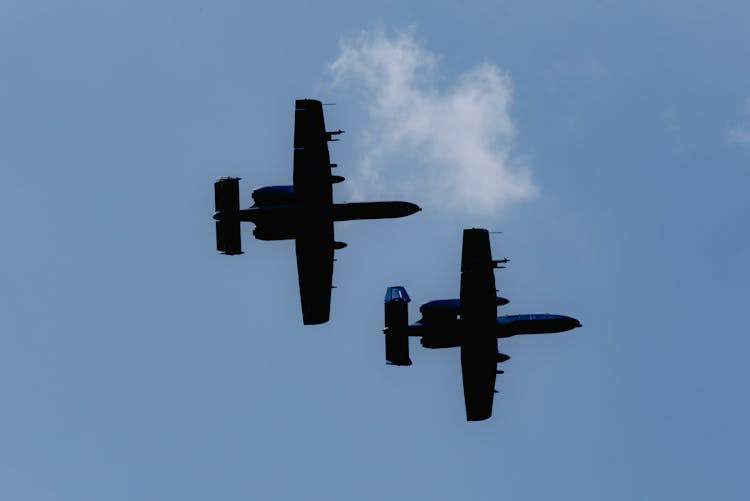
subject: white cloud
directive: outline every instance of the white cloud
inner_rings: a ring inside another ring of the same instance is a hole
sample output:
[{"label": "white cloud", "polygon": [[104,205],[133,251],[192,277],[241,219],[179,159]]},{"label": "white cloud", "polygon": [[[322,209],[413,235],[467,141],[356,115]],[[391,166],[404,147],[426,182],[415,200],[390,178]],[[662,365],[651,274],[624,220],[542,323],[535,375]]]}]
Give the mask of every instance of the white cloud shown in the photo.
[{"label": "white cloud", "polygon": [[750,144],[750,127],[745,125],[739,125],[729,131],[728,135],[728,139],[730,142],[737,143],[743,145]]},{"label": "white cloud", "polygon": [[510,203],[532,198],[539,192],[532,181],[529,168],[523,160],[512,155],[514,128],[509,112],[512,95],[511,79],[494,64],[484,63],[464,72],[449,89],[437,89],[435,74],[439,57],[417,45],[410,33],[389,37],[382,32],[365,34],[341,41],[339,57],[330,66],[336,86],[350,86],[361,90],[370,122],[363,126],[364,145],[353,189],[360,195],[420,195],[414,201],[485,214],[505,207]]},{"label": "white cloud", "polygon": [[[729,142],[736,143],[742,145],[746,145],[750,144],[750,124],[746,120],[744,123],[740,123],[729,131],[727,138]],[[750,115],[750,99],[748,99],[744,106],[744,110],[747,115]]]}]

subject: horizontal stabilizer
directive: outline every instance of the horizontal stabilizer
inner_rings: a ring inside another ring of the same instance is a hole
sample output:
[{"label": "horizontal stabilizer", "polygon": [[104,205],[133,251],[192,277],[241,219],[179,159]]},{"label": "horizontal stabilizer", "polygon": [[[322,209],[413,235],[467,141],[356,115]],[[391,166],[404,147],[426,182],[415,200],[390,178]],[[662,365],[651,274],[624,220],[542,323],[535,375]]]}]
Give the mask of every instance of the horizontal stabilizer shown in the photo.
[{"label": "horizontal stabilizer", "polygon": [[401,287],[388,287],[386,294],[384,307],[385,325],[384,333],[385,337],[386,359],[390,365],[399,365],[408,366],[413,364],[409,356],[408,323],[408,304],[410,300],[405,288]]}]

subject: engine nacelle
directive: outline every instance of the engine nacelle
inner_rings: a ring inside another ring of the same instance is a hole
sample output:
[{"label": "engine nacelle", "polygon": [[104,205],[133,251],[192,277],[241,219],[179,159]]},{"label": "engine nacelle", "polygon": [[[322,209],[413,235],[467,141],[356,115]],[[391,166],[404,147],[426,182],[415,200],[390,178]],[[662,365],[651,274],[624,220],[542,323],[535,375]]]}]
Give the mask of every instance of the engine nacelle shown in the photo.
[{"label": "engine nacelle", "polygon": [[[443,323],[457,320],[460,314],[460,299],[445,299],[441,300],[434,300],[424,304],[419,308],[423,318],[419,320],[419,323]],[[509,303],[508,299],[501,297],[496,297],[496,305],[501,306]]]},{"label": "engine nacelle", "polygon": [[452,321],[456,321],[460,312],[460,299],[446,299],[444,300],[434,300],[424,304],[419,308],[423,318],[419,320],[419,323],[440,323]]},{"label": "engine nacelle", "polygon": [[298,201],[293,186],[289,185],[290,186],[269,186],[260,188],[253,191],[252,196],[255,207],[264,206],[291,205],[298,203]]},{"label": "engine nacelle", "polygon": [[455,332],[445,332],[447,333],[421,337],[422,338],[420,342],[423,347],[434,349],[456,347],[462,346],[459,338],[460,336]]}]

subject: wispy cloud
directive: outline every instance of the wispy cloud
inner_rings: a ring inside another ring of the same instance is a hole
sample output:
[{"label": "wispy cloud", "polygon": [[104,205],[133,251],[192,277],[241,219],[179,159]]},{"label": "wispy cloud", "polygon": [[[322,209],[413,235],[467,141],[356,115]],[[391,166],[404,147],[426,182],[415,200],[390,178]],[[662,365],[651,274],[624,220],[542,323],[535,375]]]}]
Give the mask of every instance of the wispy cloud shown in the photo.
[{"label": "wispy cloud", "polygon": [[[742,145],[746,145],[750,144],[750,121],[747,120],[737,125],[728,132],[727,138],[729,142],[736,143]],[[748,99],[745,104],[744,109],[746,115],[750,116],[750,99]]]},{"label": "wispy cloud", "polygon": [[370,120],[363,128],[364,144],[354,190],[361,195],[403,194],[412,196],[418,190],[418,202],[485,214],[505,207],[509,204],[536,196],[538,191],[531,179],[530,169],[523,159],[513,155],[514,127],[509,111],[512,95],[511,78],[494,64],[486,63],[474,67],[460,75],[454,84],[445,89],[438,87],[436,73],[439,57],[416,44],[411,32],[389,36],[382,32],[364,32],[357,37],[341,40],[339,57],[330,65],[336,86],[349,86],[360,91]]},{"label": "wispy cloud", "polygon": [[739,125],[731,129],[728,133],[728,139],[730,142],[737,143],[742,145],[746,145],[750,144],[750,126],[746,125]]}]

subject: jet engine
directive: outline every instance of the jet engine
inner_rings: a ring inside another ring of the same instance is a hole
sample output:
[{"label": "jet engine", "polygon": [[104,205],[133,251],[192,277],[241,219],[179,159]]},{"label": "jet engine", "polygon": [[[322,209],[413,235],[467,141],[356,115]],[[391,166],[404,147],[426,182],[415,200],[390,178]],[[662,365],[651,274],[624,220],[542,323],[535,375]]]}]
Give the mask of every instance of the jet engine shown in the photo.
[{"label": "jet engine", "polygon": [[285,226],[263,226],[259,225],[254,229],[253,234],[256,239],[268,241],[275,240],[284,240],[296,238],[296,232],[294,228]]},{"label": "jet engine", "polygon": [[455,330],[447,330],[445,333],[422,337],[420,343],[425,348],[437,349],[442,348],[459,347],[461,346],[460,337]]},{"label": "jet engine", "polygon": [[286,186],[269,186],[260,188],[253,191],[252,196],[255,207],[267,206],[290,205],[297,203],[297,198],[294,192],[293,186],[290,185]]}]

